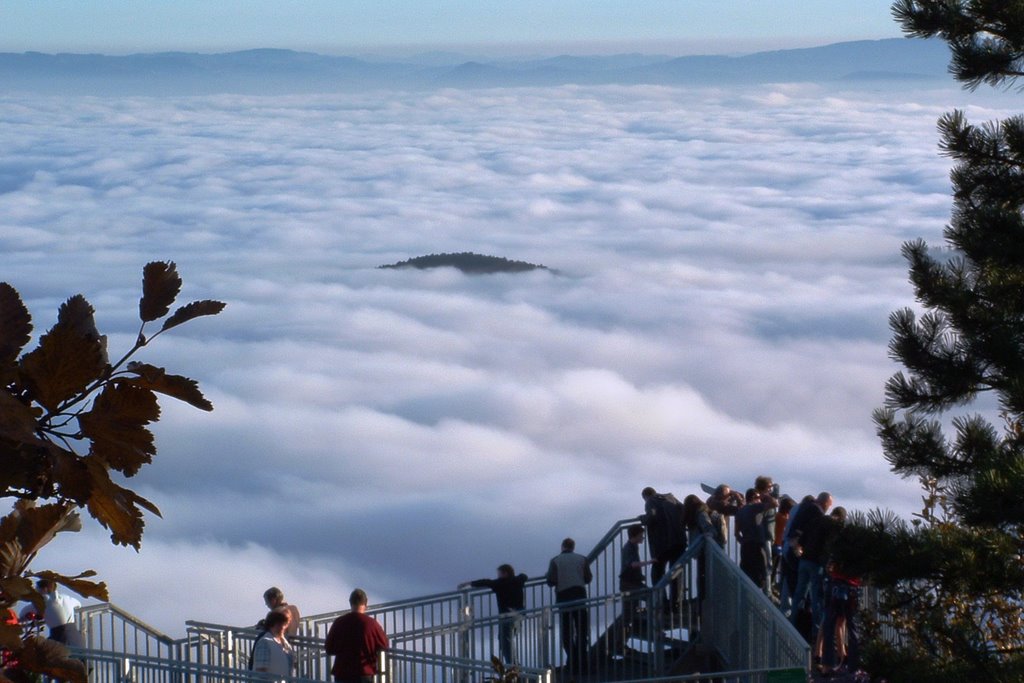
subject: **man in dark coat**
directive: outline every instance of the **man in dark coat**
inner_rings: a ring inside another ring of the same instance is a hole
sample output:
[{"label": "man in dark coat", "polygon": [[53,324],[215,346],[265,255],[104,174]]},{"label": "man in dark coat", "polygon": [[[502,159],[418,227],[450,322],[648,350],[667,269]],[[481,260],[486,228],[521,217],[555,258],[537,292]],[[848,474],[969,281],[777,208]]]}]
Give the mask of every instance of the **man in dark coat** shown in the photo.
[{"label": "man in dark coat", "polygon": [[745,504],[736,515],[736,533],[740,546],[740,567],[749,578],[763,591],[767,592],[767,572],[769,559],[766,553],[766,535],[763,517],[767,512],[775,509],[779,503],[769,494],[763,494],[755,488],[747,489],[745,497]]},{"label": "man in dark coat", "polygon": [[511,564],[503,564],[497,568],[497,579],[480,579],[459,584],[460,590],[468,587],[489,588],[494,592],[500,617],[499,626],[499,652],[504,663],[510,666],[518,663],[515,648],[515,643],[522,617],[518,615],[525,608],[525,595],[524,586],[529,577],[525,574],[516,575]]},{"label": "man in dark coat", "polygon": [[[686,530],[683,520],[683,505],[670,493],[659,493],[651,487],[647,487],[642,490],[645,509],[642,519],[646,527],[649,549],[652,560],[651,578],[652,584],[657,584],[665,574],[668,567],[684,553],[687,547]],[[673,582],[670,591],[670,597],[673,605],[678,602],[678,586]]]}]

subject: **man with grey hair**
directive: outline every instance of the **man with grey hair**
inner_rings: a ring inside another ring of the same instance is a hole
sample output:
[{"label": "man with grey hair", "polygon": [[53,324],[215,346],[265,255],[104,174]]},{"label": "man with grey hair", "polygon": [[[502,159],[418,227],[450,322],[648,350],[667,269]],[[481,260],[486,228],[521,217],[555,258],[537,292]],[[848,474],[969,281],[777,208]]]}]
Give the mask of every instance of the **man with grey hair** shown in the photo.
[{"label": "man with grey hair", "polygon": [[294,605],[290,604],[286,601],[282,590],[277,587],[271,587],[265,591],[263,595],[265,603],[268,609],[278,611],[287,612],[289,616],[289,623],[286,630],[286,637],[292,637],[298,635],[301,617],[298,608]]}]

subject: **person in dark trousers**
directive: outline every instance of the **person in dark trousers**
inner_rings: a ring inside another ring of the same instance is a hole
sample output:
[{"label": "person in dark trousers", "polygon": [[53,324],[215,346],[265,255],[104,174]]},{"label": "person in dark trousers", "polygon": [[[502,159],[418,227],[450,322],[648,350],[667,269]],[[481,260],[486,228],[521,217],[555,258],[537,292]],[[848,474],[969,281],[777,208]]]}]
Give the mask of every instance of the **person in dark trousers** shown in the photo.
[{"label": "person in dark trousers", "polygon": [[480,579],[459,584],[461,590],[469,587],[482,588],[490,588],[494,593],[500,618],[499,623],[499,650],[502,661],[509,666],[518,664],[515,644],[522,618],[519,613],[525,608],[525,595],[524,586],[529,577],[525,574],[516,575],[513,567],[509,564],[502,564],[497,569],[497,579]]},{"label": "person in dark trousers", "polygon": [[60,591],[55,581],[47,579],[39,579],[36,583],[36,589],[45,598],[45,608],[43,614],[44,621],[49,629],[49,639],[56,641],[68,646],[81,648],[85,647],[84,638],[76,623],[75,615],[81,604],[77,599],[66,595]]},{"label": "person in dark trousers", "polygon": [[377,621],[365,614],[368,602],[366,592],[357,588],[351,594],[349,599],[351,611],[337,618],[329,629],[325,642],[325,652],[336,657],[331,673],[337,683],[372,683],[377,671],[378,655],[389,648],[388,638]]},{"label": "person in dark trousers", "polygon": [[799,601],[794,605],[793,597],[797,586],[799,558],[796,553],[796,538],[791,532],[797,519],[801,517],[801,511],[815,503],[814,495],[807,495],[790,509],[782,534],[780,569],[780,573],[782,588],[780,596],[780,609],[787,618],[792,618],[793,614],[800,609]]},{"label": "person in dark trousers", "polygon": [[755,478],[754,487],[761,496],[761,500],[765,501],[770,497],[776,501],[776,506],[766,509],[761,517],[763,529],[765,548],[766,574],[764,591],[770,598],[773,593],[773,550],[774,544],[776,515],[780,498],[780,486],[773,481],[772,477],[765,475],[761,475]]},{"label": "person in dark trousers", "polygon": [[626,637],[633,629],[636,618],[640,616],[643,600],[630,594],[635,591],[641,591],[647,587],[644,566],[656,564],[656,560],[640,560],[640,548],[644,540],[645,530],[643,524],[634,524],[627,528],[627,540],[623,545],[621,551],[621,570],[619,576],[619,588],[623,595],[623,632]]},{"label": "person in dark trousers", "polygon": [[767,493],[763,494],[755,488],[750,488],[745,495],[745,504],[736,515],[736,534],[740,544],[740,568],[763,591],[768,592],[767,580],[769,563],[769,556],[766,552],[767,535],[762,517],[777,506],[777,501]]},{"label": "person in dark trousers", "polygon": [[812,504],[802,505],[791,528],[789,538],[795,556],[799,558],[796,588],[793,595],[793,612],[790,619],[796,625],[799,614],[798,606],[808,596],[812,616],[809,641],[814,642],[823,619],[824,540],[826,540],[830,525],[826,516],[827,511],[831,508],[833,500],[829,492],[821,492]]},{"label": "person in dark trousers", "polygon": [[561,606],[561,641],[566,654],[566,666],[571,673],[583,672],[586,668],[590,640],[589,625],[589,614],[585,605],[567,606],[567,603],[585,600],[587,596],[586,586],[592,581],[592,574],[586,557],[575,552],[575,541],[571,538],[565,538],[562,543],[560,554],[551,559],[546,576],[546,583],[555,588],[555,603]]},{"label": "person in dark trousers", "polygon": [[[683,520],[683,505],[670,493],[658,493],[653,487],[647,487],[642,490],[645,509],[642,521],[646,527],[649,550],[652,558],[651,581],[655,586],[662,578],[668,569],[687,549],[686,529]],[[673,582],[670,589],[670,605],[677,605],[679,598],[679,588],[677,583]]]}]

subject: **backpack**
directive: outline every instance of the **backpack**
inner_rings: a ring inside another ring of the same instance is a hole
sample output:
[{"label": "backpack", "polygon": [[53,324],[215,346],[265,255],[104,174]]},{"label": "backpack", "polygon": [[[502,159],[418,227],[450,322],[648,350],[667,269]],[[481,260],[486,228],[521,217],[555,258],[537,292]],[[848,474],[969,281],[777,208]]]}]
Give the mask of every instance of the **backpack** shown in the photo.
[{"label": "backpack", "polygon": [[670,492],[665,494],[659,494],[663,500],[662,508],[665,514],[666,521],[668,528],[673,529],[673,534],[677,534],[685,530],[684,518],[685,506]]},{"label": "backpack", "polygon": [[270,632],[267,630],[262,630],[253,642],[252,646],[250,650],[248,664],[248,669],[253,670],[254,665],[253,661],[256,647],[260,640]]}]

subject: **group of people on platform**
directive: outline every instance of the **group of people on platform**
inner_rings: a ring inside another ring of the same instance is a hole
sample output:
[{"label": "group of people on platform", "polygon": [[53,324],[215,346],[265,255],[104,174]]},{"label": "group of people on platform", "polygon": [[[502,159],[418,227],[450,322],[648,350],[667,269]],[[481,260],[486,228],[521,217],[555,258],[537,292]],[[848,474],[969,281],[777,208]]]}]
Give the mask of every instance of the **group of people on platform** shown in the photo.
[{"label": "group of people on platform", "polygon": [[[620,589],[624,592],[644,587],[643,565],[650,564],[652,585],[657,583],[668,568],[699,535],[726,548],[729,531],[728,517],[732,519],[742,572],[772,599],[813,646],[814,657],[824,674],[857,668],[858,659],[856,627],[853,618],[858,608],[860,578],[846,573],[830,557],[830,550],[848,516],[844,507],[833,507],[833,497],[827,492],[804,496],[799,502],[781,492],[770,476],[758,476],[743,495],[724,484],[715,487],[704,501],[697,495],[687,495],[681,503],[670,493],[659,493],[649,486],[642,491],[645,509],[641,524],[629,529],[629,540],[623,545]],[[651,559],[641,563],[638,550],[646,531]],[[676,581],[671,583],[668,607],[678,604],[680,590]],[[698,585],[703,583],[701,564]]]},{"label": "group of people on platform", "polygon": [[[651,586],[659,582],[671,566],[699,536],[726,549],[732,527],[739,553],[739,568],[777,605],[811,643],[822,670],[829,673],[842,667],[857,668],[857,636],[853,618],[857,608],[859,578],[845,575],[828,560],[829,545],[846,518],[845,508],[832,508],[832,496],[826,492],[797,501],[779,491],[779,486],[769,476],[758,476],[753,486],[742,494],[723,484],[711,490],[706,500],[693,493],[680,502],[672,493],[659,493],[652,487],[643,488],[644,512],[639,522],[628,527],[621,551],[619,583],[627,632],[633,615],[645,606],[640,592],[648,590],[646,567],[650,567]],[[560,554],[550,560],[546,582],[555,589],[555,603],[570,606],[561,610],[561,639],[567,669],[572,673],[586,668],[589,643],[589,616],[586,608],[573,609],[571,603],[585,600],[592,574],[586,557],[575,552],[575,541],[565,538]],[[464,582],[458,588],[489,588],[494,592],[499,615],[499,653],[505,664],[517,664],[515,644],[522,620],[520,612],[524,609],[526,574],[517,574],[510,564],[498,566],[497,577]],[[668,613],[680,605],[680,584],[675,581],[669,583]],[[704,564],[698,564],[698,594],[703,594]],[[649,551],[645,560],[640,552],[646,537]]]},{"label": "group of people on platform", "polygon": [[[623,595],[624,622],[644,606],[637,593],[648,588],[645,569],[649,565],[652,585],[657,584],[672,565],[699,536],[725,549],[729,538],[728,518],[732,518],[741,569],[809,639],[825,673],[857,664],[857,635],[853,617],[857,609],[860,581],[829,562],[829,548],[846,519],[845,508],[832,508],[832,496],[826,492],[797,501],[781,493],[770,477],[760,475],[743,495],[723,484],[711,490],[706,500],[692,493],[681,502],[672,494],[643,488],[644,514],[629,528],[621,552],[619,588]],[[582,604],[593,577],[587,558],[575,551],[575,540],[564,538],[560,553],[550,560],[545,578],[555,593],[555,604],[562,606],[560,629],[567,671],[578,672],[586,669],[589,645],[589,613]],[[355,588],[349,598],[351,610],[333,622],[325,639],[325,652],[336,657],[331,672],[338,683],[369,683],[377,673],[378,655],[390,645],[382,627],[366,613],[368,601],[365,591]],[[288,638],[297,635],[300,613],[276,586],[263,593],[268,612],[261,624],[250,655],[250,669],[283,678],[295,674],[295,651]],[[489,588],[494,592],[499,616],[499,653],[506,665],[519,664],[515,646],[525,606],[526,574],[517,574],[511,564],[501,564],[494,579],[483,578],[459,584],[459,588]],[[81,604],[60,591],[53,581],[39,580],[36,587],[45,598],[45,611],[9,615],[23,623],[45,621],[52,639],[73,646],[85,646],[75,623],[75,611]],[[669,583],[668,612],[680,607],[680,585],[676,580]],[[699,564],[698,595],[703,593],[703,563]],[[641,548],[646,536],[650,559],[642,560]]]}]

